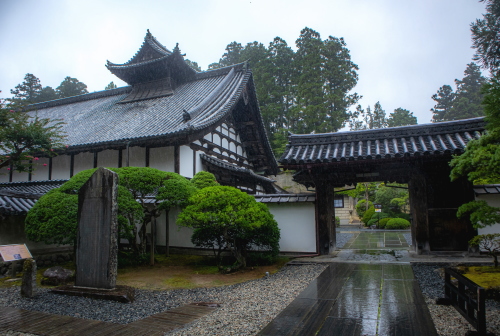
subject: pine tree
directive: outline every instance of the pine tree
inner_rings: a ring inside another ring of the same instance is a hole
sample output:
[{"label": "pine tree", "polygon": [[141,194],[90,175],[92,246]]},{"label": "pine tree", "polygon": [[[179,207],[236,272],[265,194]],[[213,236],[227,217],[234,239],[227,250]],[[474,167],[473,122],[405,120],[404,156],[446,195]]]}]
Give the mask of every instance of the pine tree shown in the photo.
[{"label": "pine tree", "polygon": [[432,122],[438,122],[446,120],[445,115],[449,114],[449,112],[453,106],[453,102],[455,97],[455,93],[450,85],[443,85],[438,91],[437,93],[432,96],[432,100],[436,101],[436,105],[431,110],[433,114]]},{"label": "pine tree", "polygon": [[241,52],[243,48],[241,44],[235,41],[227,45],[226,49],[226,53],[224,53],[222,57],[219,61],[220,67],[223,67],[239,63],[243,61],[240,56]]},{"label": "pine tree", "polygon": [[413,113],[408,110],[402,108],[398,108],[394,110],[394,112],[390,114],[388,120],[387,118],[387,123],[388,127],[393,127],[410,125],[414,125],[418,124],[417,119],[418,118],[413,115]]},{"label": "pine tree", "polygon": [[350,130],[358,130],[375,129],[384,128],[388,126],[388,120],[386,119],[386,115],[385,110],[382,109],[380,102],[377,102],[374,106],[373,110],[368,106],[365,111],[359,104],[356,108],[356,111],[351,113],[349,121]]},{"label": "pine tree", "polygon": [[39,96],[42,90],[42,86],[39,79],[35,76],[33,74],[27,73],[24,78],[24,81],[20,84],[18,84],[15,88],[10,90],[14,96],[10,101],[25,104],[30,104],[38,101],[35,99]]},{"label": "pine tree", "polygon": [[112,80],[105,88],[105,90],[108,90],[117,88],[117,86]]},{"label": "pine tree", "polygon": [[79,95],[88,93],[87,89],[87,85],[79,81],[78,79],[67,76],[56,89],[56,92],[59,98],[64,98]]},{"label": "pine tree", "polygon": [[486,8],[487,13],[483,15],[483,19],[477,19],[476,22],[471,24],[471,30],[472,34],[473,46],[476,50],[476,53],[473,59],[480,62],[483,67],[490,69],[491,73],[495,74],[500,67],[500,0],[480,0],[487,3]]},{"label": "pine tree", "polygon": [[52,87],[48,86],[46,86],[41,90],[39,94],[36,98],[35,101],[38,102],[43,102],[58,99],[58,97],[55,91]]}]

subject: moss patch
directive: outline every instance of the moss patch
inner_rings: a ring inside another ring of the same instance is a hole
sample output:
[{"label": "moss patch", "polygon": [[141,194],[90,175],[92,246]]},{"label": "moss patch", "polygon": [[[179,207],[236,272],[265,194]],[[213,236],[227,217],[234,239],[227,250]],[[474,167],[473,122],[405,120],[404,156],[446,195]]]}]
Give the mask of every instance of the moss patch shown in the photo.
[{"label": "moss patch", "polygon": [[486,266],[475,266],[473,267],[468,267],[463,269],[464,273],[463,275],[480,286],[486,289],[496,288],[500,288],[500,267]]}]

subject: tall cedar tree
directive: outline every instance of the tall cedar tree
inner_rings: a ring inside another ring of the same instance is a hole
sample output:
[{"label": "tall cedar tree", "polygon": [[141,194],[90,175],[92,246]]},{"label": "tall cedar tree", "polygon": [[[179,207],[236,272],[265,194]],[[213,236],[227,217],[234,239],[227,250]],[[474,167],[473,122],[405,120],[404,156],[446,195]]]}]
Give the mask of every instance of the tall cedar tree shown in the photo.
[{"label": "tall cedar tree", "polygon": [[495,74],[500,67],[500,0],[479,0],[486,3],[486,14],[483,14],[483,19],[477,19],[471,26],[473,46],[476,50],[474,60],[478,60],[484,68],[490,69],[491,73]]},{"label": "tall cedar tree", "polygon": [[432,122],[456,120],[479,117],[484,115],[484,109],[481,103],[483,99],[483,95],[481,92],[482,86],[486,83],[486,79],[482,75],[479,66],[472,62],[469,64],[464,72],[464,79],[455,79],[456,89],[454,93],[449,85],[442,86],[439,90],[432,98],[437,103],[431,111],[434,113]]},{"label": "tall cedar tree", "polygon": [[349,122],[350,130],[360,130],[373,129],[384,128],[388,126],[388,122],[386,116],[385,110],[382,109],[380,102],[377,102],[374,106],[373,110],[368,106],[365,111],[360,105],[357,106],[355,111],[351,112]]},{"label": "tall cedar tree", "polygon": [[273,149],[278,157],[282,153],[287,141],[287,133],[331,132],[337,130],[343,126],[348,117],[348,108],[356,103],[360,98],[356,93],[350,94],[358,79],[357,73],[358,67],[351,60],[345,41],[341,38],[330,37],[326,40],[321,40],[320,34],[309,28],[305,28],[296,42],[298,51],[294,52],[283,39],[276,37],[267,48],[262,44],[257,42],[248,43],[245,47],[235,41],[229,44],[219,62],[210,64],[208,69],[215,69],[248,60],[254,76],[259,103],[266,129],[269,133]]}]

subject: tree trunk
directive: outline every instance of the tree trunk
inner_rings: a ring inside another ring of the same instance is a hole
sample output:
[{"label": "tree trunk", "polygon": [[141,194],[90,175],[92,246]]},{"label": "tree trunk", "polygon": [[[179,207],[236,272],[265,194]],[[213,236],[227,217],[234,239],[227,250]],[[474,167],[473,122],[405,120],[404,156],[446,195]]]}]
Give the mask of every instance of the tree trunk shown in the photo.
[{"label": "tree trunk", "polygon": [[154,264],[155,245],[156,227],[156,216],[152,215],[151,220],[151,232],[150,251],[150,265],[153,266]]},{"label": "tree trunk", "polygon": [[169,256],[169,237],[170,239],[169,230],[170,225],[169,218],[169,210],[166,210],[166,226],[165,243],[165,249],[166,247],[165,254],[168,258]]}]

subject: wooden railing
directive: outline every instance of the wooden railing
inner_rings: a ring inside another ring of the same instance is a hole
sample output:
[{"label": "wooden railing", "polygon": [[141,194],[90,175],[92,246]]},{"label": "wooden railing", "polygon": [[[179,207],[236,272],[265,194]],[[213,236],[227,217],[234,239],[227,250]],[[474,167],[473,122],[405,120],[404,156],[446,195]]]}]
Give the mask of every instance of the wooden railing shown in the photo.
[{"label": "wooden railing", "polygon": [[[477,331],[479,335],[486,335],[485,299],[485,289],[479,286],[464,276],[449,268],[445,268],[445,296],[458,311]],[[452,280],[452,278],[456,279],[455,284]]]}]

